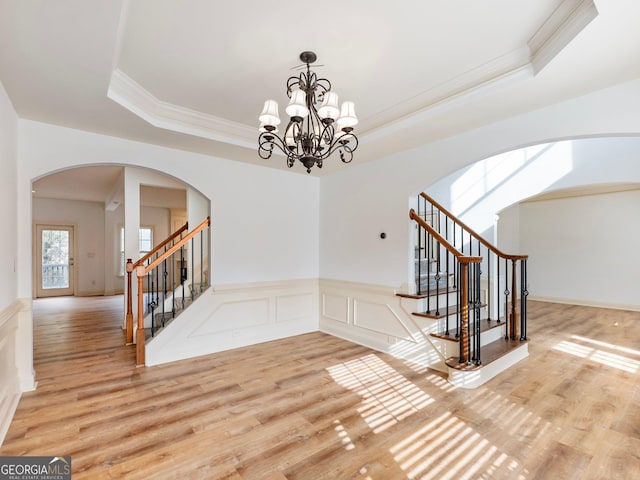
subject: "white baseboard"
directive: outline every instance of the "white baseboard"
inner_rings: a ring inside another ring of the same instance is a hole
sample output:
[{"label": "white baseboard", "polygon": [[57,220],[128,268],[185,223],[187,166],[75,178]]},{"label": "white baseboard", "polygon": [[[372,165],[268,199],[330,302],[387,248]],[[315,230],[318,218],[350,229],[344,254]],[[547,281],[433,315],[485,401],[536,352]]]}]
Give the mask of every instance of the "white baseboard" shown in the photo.
[{"label": "white baseboard", "polygon": [[0,377],[3,381],[0,385],[0,446],[8,430],[19,401],[21,394],[21,380],[18,365],[19,361],[18,354],[23,351],[20,345],[18,329],[21,314],[24,309],[24,304],[20,300],[16,300],[0,312]]},{"label": "white baseboard", "polygon": [[616,304],[612,303],[588,301],[577,299],[571,299],[551,297],[537,296],[530,295],[526,298],[530,299],[528,300],[573,305],[589,307],[612,309],[631,311],[640,311],[640,305]]}]

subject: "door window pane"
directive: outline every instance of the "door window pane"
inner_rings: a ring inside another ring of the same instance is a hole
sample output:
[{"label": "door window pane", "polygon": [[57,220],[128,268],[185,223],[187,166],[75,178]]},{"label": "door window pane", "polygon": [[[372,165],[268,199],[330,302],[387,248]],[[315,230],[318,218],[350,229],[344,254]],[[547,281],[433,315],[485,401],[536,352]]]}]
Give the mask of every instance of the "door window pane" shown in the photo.
[{"label": "door window pane", "polygon": [[65,230],[42,230],[42,257],[41,261],[42,267],[42,289],[63,288],[69,288],[69,231]]}]

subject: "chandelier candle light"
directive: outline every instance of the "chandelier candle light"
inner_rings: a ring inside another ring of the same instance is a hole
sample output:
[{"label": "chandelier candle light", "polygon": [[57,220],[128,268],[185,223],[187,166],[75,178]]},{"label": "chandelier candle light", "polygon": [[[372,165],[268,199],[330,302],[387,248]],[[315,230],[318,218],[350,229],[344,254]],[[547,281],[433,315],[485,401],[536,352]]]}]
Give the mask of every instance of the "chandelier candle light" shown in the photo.
[{"label": "chandelier candle light", "polygon": [[347,101],[343,102],[341,108],[338,107],[338,94],[332,90],[329,80],[322,78],[318,79],[315,73],[310,70],[310,65],[316,61],[316,53],[309,51],[300,53],[300,60],[306,64],[306,71],[302,71],[299,76],[291,76],[287,82],[287,95],[290,100],[285,112],[290,118],[282,136],[278,136],[278,126],[281,122],[278,112],[278,103],[274,100],[267,100],[260,116],[259,141],[258,151],[261,158],[269,160],[276,146],[286,155],[289,169],[299,160],[304,166],[309,174],[314,165],[321,169],[324,160],[337,150],[343,163],[352,162],[354,152],[358,145],[358,139],[353,133],[353,127],[358,123],[353,102]]}]

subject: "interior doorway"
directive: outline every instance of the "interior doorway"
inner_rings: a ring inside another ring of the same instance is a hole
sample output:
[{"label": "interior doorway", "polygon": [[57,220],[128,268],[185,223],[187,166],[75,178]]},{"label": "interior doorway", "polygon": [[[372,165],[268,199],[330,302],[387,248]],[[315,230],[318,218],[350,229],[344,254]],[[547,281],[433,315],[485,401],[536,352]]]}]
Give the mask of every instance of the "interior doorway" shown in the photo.
[{"label": "interior doorway", "polygon": [[37,298],[44,297],[63,296],[74,295],[74,227],[70,225],[45,225],[37,224],[36,229],[36,294]]}]

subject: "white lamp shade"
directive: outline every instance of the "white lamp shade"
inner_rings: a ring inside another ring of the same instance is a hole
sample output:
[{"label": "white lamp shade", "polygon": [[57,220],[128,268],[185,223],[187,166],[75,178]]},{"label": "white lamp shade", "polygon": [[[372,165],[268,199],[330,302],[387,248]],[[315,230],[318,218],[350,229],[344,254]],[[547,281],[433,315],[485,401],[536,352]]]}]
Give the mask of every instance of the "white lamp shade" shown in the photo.
[{"label": "white lamp shade", "polygon": [[264,125],[275,126],[279,125],[281,121],[280,120],[278,112],[278,103],[274,100],[266,100],[264,106],[263,110],[259,118],[260,122]]},{"label": "white lamp shade", "polygon": [[329,118],[335,120],[337,120],[340,114],[340,110],[338,106],[338,93],[331,91],[324,93],[323,101],[318,111],[320,118],[325,119]]},{"label": "white lamp shade", "polygon": [[298,128],[296,124],[290,124],[290,126],[285,132],[285,142],[287,146],[292,147],[290,146],[295,146],[296,142],[295,137],[297,133]]},{"label": "white lamp shade", "polygon": [[286,108],[286,113],[291,117],[300,117],[304,118],[310,113],[306,105],[306,95],[304,91],[299,89],[293,91],[291,96],[291,100]]},{"label": "white lamp shade", "polygon": [[346,101],[342,104],[340,116],[337,121],[339,129],[347,128],[351,128],[358,124],[358,120],[355,111],[355,106],[353,102],[349,101]]}]

